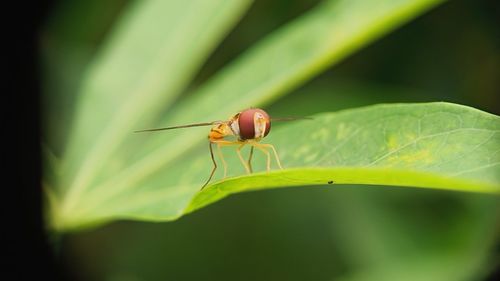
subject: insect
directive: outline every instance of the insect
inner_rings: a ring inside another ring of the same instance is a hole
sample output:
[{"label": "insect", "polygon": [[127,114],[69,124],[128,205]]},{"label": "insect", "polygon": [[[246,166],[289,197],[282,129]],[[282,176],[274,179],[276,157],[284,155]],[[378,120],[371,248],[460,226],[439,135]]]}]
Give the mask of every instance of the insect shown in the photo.
[{"label": "insect", "polygon": [[[301,119],[312,119],[308,117],[270,118],[268,114],[263,110],[258,108],[251,108],[239,112],[226,121],[216,121],[168,127],[140,130],[134,132],[149,132],[203,126],[213,126],[208,135],[210,156],[213,163],[213,167],[208,179],[201,188],[202,189],[210,182],[218,166],[215,160],[213,150],[213,145],[217,146],[217,152],[223,165],[224,173],[224,179],[227,175],[227,164],[222,153],[221,147],[228,146],[237,146],[236,151],[239,158],[245,169],[248,174],[252,173],[252,169],[251,160],[253,155],[254,147],[260,150],[266,155],[267,159],[266,165],[267,171],[271,171],[271,154],[269,148],[274,155],[276,162],[280,169],[283,169],[277,152],[273,145],[269,144],[260,143],[261,140],[269,134],[271,127],[271,121],[289,121]],[[241,153],[241,149],[246,145],[251,146],[249,157],[246,162]]]}]

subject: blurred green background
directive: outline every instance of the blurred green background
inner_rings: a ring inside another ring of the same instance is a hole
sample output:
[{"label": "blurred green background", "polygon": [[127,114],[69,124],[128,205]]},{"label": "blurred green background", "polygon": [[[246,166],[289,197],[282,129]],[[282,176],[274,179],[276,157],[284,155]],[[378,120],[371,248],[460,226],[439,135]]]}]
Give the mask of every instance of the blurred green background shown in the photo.
[{"label": "blurred green background", "polygon": [[[118,222],[90,231],[65,235],[62,239],[58,255],[75,279],[82,280],[337,280],[487,280],[495,268],[500,265],[499,238],[500,199],[486,195],[391,187],[351,186],[293,188],[237,194],[171,223]],[[467,105],[500,115],[500,18],[497,13],[500,6],[496,1],[451,0],[407,24],[325,72],[267,108],[271,115],[305,115],[384,102],[448,101]],[[132,2],[123,0],[89,1],[63,1],[50,13],[40,37],[45,92],[58,97],[44,116],[46,124],[58,124],[47,129],[46,139],[66,131],[72,121],[57,119],[64,112],[71,112],[76,90],[83,70],[108,33],[111,26],[125,6]],[[196,87],[259,39],[314,6],[318,1],[292,0],[257,0],[243,19],[215,51],[190,87]],[[49,142],[65,140],[60,137]]]}]

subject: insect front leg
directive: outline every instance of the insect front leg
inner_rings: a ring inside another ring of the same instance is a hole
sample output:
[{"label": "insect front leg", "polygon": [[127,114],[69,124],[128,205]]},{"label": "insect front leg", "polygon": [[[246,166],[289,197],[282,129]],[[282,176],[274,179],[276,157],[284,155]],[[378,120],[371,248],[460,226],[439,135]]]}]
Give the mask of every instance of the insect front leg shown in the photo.
[{"label": "insect front leg", "polygon": [[247,173],[250,174],[251,172],[250,168],[243,158],[241,154],[241,150],[246,143],[242,143],[237,149],[237,153],[240,160],[243,165],[244,166]]},{"label": "insect front leg", "polygon": [[[245,144],[248,144],[246,142],[238,141],[218,140],[211,141],[216,144],[220,147],[225,146],[239,145],[239,146],[236,151],[239,158],[247,173],[250,173],[250,169],[249,167],[243,158],[241,154],[241,150]],[[225,163],[225,162],[226,161],[222,162]]]},{"label": "insect front leg", "polygon": [[208,179],[205,183],[201,188],[200,190],[204,190],[202,189],[209,183],[213,176],[217,168],[217,164],[214,158],[212,146],[212,142],[209,142],[209,149],[212,161],[214,165],[210,175]]},{"label": "insect front leg", "polygon": [[224,173],[224,177],[222,178],[226,178],[227,174],[227,164],[224,158],[223,154],[221,150],[221,145],[222,144],[218,143],[217,144],[218,153],[222,163],[223,163]]}]

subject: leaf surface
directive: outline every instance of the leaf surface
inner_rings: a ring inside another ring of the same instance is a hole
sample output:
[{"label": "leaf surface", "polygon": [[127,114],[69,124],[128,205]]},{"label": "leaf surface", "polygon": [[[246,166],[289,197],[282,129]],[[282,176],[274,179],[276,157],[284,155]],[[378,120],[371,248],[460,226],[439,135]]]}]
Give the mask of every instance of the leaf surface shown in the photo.
[{"label": "leaf surface", "polygon": [[279,148],[282,161],[291,169],[240,177],[215,184],[205,192],[198,193],[188,210],[196,209],[231,193],[270,187],[336,184],[364,184],[424,187],[477,192],[500,193],[500,118],[463,106],[444,103],[431,103],[429,104],[406,104],[382,105],[319,115],[312,121],[305,121],[287,126],[283,129],[273,133],[269,141]]}]

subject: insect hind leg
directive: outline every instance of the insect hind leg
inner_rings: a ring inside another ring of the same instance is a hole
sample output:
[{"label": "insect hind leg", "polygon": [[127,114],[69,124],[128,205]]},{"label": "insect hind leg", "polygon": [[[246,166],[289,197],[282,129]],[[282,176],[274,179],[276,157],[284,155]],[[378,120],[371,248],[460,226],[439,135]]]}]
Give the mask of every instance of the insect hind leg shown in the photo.
[{"label": "insect hind leg", "polygon": [[[255,143],[251,144],[256,147],[266,151],[266,154],[270,153],[264,148],[269,148],[272,150],[275,157],[277,163],[280,169],[283,169],[280,159],[276,150],[273,145],[269,144]],[[268,169],[269,171],[269,168]]]},{"label": "insect hind leg", "polygon": [[253,173],[252,163],[251,163],[253,155],[254,148],[253,144],[250,148],[250,152],[249,157],[247,161],[248,166],[250,170],[250,173]]},{"label": "insect hind leg", "polygon": [[246,143],[242,143],[237,149],[237,154],[247,173],[248,174],[252,173],[251,172],[249,165],[246,163],[241,154],[241,150],[245,144]]},{"label": "insect hind leg", "polygon": [[271,170],[271,156],[269,152],[266,148],[261,147],[258,145],[253,144],[253,146],[260,150],[265,154],[266,154],[266,168],[268,172]]}]

